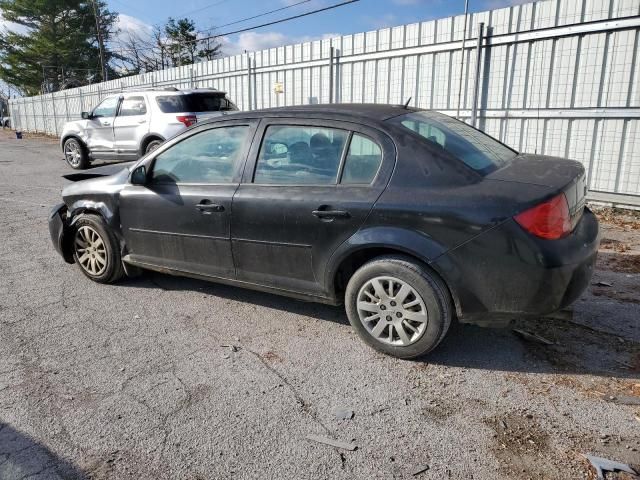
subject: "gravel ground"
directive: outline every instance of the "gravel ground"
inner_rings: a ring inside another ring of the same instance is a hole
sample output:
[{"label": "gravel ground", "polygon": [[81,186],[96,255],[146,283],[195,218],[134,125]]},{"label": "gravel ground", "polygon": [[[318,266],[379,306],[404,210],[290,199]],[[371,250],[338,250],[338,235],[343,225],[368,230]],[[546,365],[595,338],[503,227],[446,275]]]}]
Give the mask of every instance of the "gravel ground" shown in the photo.
[{"label": "gravel ground", "polygon": [[[6,133],[0,135],[0,479],[56,479],[60,478],[133,479],[285,478],[554,479],[595,478],[581,454],[587,452],[640,467],[640,233],[637,218],[602,209],[604,242],[593,285],[568,313],[516,325],[548,341],[525,339],[508,329],[494,331],[456,324],[438,350],[422,361],[403,361],[378,354],[363,344],[350,328],[342,309],[302,302],[231,287],[151,273],[110,286],[93,284],[73,266],[65,264],[51,246],[46,223],[49,208],[59,201],[66,168],[55,140],[33,137],[18,141]],[[319,435],[357,445],[355,452],[308,441],[307,435]],[[353,419],[337,419],[338,409],[353,410]]]}]

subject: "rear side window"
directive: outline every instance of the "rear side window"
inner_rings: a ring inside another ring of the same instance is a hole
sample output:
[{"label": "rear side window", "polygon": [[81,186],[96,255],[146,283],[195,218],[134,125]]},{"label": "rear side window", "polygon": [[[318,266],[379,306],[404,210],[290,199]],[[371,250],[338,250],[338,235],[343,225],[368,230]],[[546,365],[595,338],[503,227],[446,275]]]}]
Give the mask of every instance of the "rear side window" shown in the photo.
[{"label": "rear side window", "polygon": [[322,185],[335,184],[342,154],[348,135],[347,131],[336,129],[311,126],[294,126],[272,125],[267,128],[261,147],[253,182],[259,184]]},{"label": "rear side window", "polygon": [[515,151],[486,134],[475,129],[464,123],[447,116],[433,112],[420,111],[401,115],[389,120],[417,133],[434,147],[441,148],[460,160],[468,166],[481,174],[485,175],[494,171],[506,164],[517,155]]},{"label": "rear side window", "polygon": [[378,144],[366,137],[354,133],[351,140],[348,152],[346,157],[341,180],[341,184],[368,184],[372,182],[376,175],[382,161],[382,151]]},{"label": "rear side window", "polygon": [[121,104],[118,116],[126,116],[145,115],[147,111],[144,97],[140,96],[134,96],[130,97],[124,98]]},{"label": "rear side window", "polygon": [[155,98],[160,110],[164,113],[175,113],[192,112],[196,113],[214,111],[224,111],[237,110],[236,106],[222,94],[200,93],[196,94],[159,96]]}]

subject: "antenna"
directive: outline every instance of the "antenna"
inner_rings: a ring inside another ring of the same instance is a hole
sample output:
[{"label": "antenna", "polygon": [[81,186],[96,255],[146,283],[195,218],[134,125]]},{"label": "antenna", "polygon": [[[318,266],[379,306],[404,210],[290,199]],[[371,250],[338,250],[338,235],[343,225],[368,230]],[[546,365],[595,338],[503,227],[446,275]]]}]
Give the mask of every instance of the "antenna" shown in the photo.
[{"label": "antenna", "polygon": [[410,98],[405,102],[404,107],[406,109],[407,109],[412,99],[412,97],[408,97]]}]

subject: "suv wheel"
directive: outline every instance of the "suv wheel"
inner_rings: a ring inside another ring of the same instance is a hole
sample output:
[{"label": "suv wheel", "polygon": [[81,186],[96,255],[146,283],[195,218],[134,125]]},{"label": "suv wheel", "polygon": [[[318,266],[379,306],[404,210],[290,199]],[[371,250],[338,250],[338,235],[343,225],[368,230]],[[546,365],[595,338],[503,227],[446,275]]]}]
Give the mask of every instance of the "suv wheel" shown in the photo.
[{"label": "suv wheel", "polygon": [[424,267],[408,258],[400,256],[383,256],[375,259],[365,264],[353,274],[348,283],[345,296],[345,306],[350,323],[364,341],[377,350],[387,354],[406,359],[421,356],[433,350],[443,339],[450,325],[452,316],[450,296],[446,287],[441,280]]},{"label": "suv wheel", "polygon": [[84,146],[81,142],[74,138],[69,138],[64,142],[63,149],[65,160],[73,169],[86,169],[89,165],[88,155]]},{"label": "suv wheel", "polygon": [[159,147],[163,142],[162,140],[151,140],[147,145],[145,149],[145,154],[147,154],[153,151]]},{"label": "suv wheel", "polygon": [[73,254],[75,262],[85,276],[99,283],[111,283],[121,279],[124,273],[117,239],[101,217],[89,214],[82,214],[74,224],[75,229],[73,245],[74,249]]}]

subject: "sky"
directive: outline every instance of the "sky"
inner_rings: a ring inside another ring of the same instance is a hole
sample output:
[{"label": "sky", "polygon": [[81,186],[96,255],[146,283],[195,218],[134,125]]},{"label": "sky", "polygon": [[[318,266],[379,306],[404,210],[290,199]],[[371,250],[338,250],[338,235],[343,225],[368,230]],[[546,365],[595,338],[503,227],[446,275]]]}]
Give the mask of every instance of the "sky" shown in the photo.
[{"label": "sky", "polygon": [[[224,53],[229,54],[251,51],[342,34],[354,33],[464,13],[464,0],[363,0],[341,7],[287,22],[261,28],[253,31],[230,35],[223,35],[229,32],[306,12],[338,3],[344,0],[308,0],[296,5],[300,0],[272,0],[268,2],[261,0],[180,0],[107,0],[110,9],[120,13],[119,26],[121,31],[133,30],[139,32],[150,31],[152,25],[164,23],[168,17],[180,18],[187,17],[195,20],[198,29],[218,28],[214,31],[222,36]],[[524,3],[529,0],[469,0],[469,11],[479,11]],[[284,7],[290,7],[275,13],[225,27],[224,25],[256,15]]]}]

